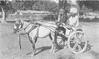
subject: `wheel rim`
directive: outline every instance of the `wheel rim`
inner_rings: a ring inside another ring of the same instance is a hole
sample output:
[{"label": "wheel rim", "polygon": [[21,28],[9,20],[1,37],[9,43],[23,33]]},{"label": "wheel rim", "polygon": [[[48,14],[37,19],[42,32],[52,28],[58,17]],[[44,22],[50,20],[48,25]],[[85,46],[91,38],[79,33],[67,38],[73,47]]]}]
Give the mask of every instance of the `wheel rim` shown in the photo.
[{"label": "wheel rim", "polygon": [[77,36],[77,33],[83,33],[81,32],[74,32],[69,36],[68,41],[68,46],[71,51],[76,54],[81,53],[85,51],[87,46],[87,42],[84,38],[83,36],[85,35],[83,35],[80,40],[80,37]]}]

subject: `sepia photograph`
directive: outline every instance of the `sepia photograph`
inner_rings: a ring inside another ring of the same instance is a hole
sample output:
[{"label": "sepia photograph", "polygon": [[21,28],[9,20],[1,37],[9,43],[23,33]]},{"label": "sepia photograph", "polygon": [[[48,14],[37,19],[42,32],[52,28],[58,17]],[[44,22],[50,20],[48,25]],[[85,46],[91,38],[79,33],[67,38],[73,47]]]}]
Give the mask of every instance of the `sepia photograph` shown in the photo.
[{"label": "sepia photograph", "polygon": [[99,0],[0,0],[0,59],[99,59],[99,36],[98,37],[99,33]]}]

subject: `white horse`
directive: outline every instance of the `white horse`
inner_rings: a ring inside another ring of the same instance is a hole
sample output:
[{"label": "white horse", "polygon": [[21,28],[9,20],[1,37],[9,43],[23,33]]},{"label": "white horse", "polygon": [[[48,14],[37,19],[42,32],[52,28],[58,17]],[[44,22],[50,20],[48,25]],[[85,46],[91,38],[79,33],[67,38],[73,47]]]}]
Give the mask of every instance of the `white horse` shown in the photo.
[{"label": "white horse", "polygon": [[55,48],[55,41],[53,37],[52,38],[52,34],[55,35],[53,34],[57,26],[56,25],[49,22],[43,22],[41,25],[40,23],[38,24],[34,23],[36,24],[32,24],[32,23],[19,20],[15,22],[17,23],[14,24],[14,33],[19,33],[19,44],[21,49],[20,39],[20,35],[23,34],[27,34],[30,42],[32,43],[33,51],[33,55],[35,55],[36,49],[35,50],[35,45],[37,41],[38,38],[44,38],[48,36],[50,37],[48,38],[50,38],[52,42],[52,45],[51,52],[53,52],[54,54],[55,50],[54,52]]}]

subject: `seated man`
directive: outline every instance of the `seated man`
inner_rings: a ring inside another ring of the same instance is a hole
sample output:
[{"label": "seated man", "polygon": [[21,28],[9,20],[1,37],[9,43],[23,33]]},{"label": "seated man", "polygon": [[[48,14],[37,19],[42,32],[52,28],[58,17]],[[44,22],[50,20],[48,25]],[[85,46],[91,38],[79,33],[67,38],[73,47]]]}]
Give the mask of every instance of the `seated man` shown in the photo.
[{"label": "seated man", "polygon": [[68,21],[67,22],[69,26],[75,27],[75,28],[79,26],[79,14],[77,6],[73,5],[71,5],[69,13],[67,14],[68,16]]}]

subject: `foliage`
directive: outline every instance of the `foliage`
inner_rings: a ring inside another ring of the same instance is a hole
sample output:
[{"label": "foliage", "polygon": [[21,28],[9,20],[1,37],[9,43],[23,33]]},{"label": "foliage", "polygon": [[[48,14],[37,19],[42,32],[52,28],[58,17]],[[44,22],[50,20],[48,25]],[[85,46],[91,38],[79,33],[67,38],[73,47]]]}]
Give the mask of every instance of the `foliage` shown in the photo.
[{"label": "foliage", "polygon": [[88,8],[90,8],[94,10],[99,10],[99,6],[97,5],[99,5],[99,1],[92,1],[94,0],[90,1],[89,0],[85,1],[79,1],[79,5],[81,6],[84,5]]},{"label": "foliage", "polygon": [[16,10],[21,10],[23,6],[24,2],[23,2],[17,1],[19,2],[12,2],[12,8]]},{"label": "foliage", "polygon": [[57,4],[55,2],[43,1],[24,1],[22,2],[19,1],[12,3],[12,8],[16,10],[41,10],[46,11],[44,10],[51,11],[49,10],[53,11],[51,10],[57,7]]}]

